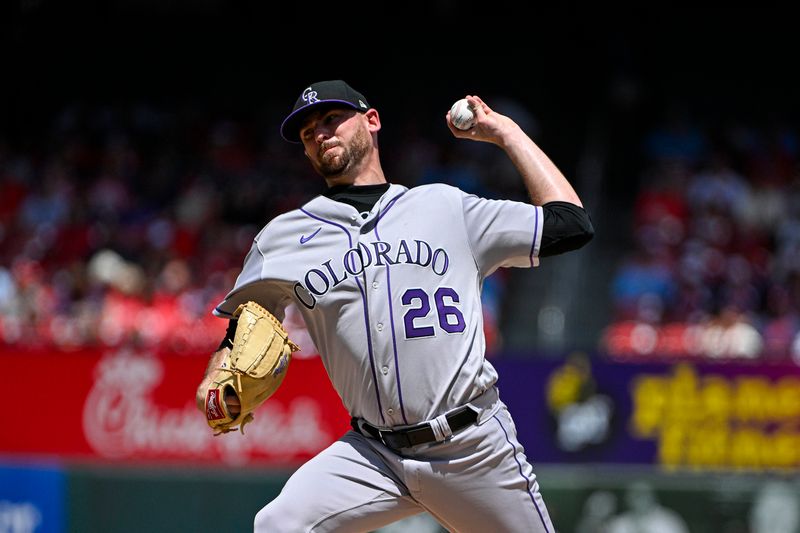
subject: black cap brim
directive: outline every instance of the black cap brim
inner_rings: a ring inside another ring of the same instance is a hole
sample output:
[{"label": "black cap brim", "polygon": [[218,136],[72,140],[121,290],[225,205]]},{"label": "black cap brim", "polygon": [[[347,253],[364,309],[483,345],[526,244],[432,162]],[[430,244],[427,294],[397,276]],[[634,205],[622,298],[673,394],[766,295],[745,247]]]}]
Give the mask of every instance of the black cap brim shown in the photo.
[{"label": "black cap brim", "polygon": [[309,114],[324,107],[346,107],[361,112],[367,111],[365,109],[361,109],[352,103],[344,100],[332,99],[327,100],[320,100],[307,105],[296,110],[289,114],[284,120],[280,128],[280,133],[284,140],[296,144],[302,144],[299,135],[299,131],[304,121]]}]

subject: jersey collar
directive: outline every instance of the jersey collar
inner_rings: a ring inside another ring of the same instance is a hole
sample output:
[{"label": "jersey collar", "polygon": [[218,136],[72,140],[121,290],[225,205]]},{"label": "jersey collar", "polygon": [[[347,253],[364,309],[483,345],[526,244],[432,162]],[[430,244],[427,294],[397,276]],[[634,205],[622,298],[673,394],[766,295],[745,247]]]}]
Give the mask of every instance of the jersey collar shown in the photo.
[{"label": "jersey collar", "polygon": [[302,209],[316,216],[329,220],[352,225],[354,224],[359,226],[371,222],[389,208],[393,202],[408,191],[407,187],[391,183],[389,188],[376,203],[371,210],[366,218],[362,218],[356,209],[351,205],[333,200],[323,195],[317,196],[302,206]]}]

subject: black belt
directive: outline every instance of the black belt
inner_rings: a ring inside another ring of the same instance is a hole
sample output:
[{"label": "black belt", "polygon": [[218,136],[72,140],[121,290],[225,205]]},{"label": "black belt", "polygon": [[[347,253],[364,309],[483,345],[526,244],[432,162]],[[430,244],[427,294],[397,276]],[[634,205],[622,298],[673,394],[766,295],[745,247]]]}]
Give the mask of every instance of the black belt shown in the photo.
[{"label": "black belt", "polygon": [[[351,418],[351,425],[356,432],[380,441],[390,448],[398,449],[436,442],[436,435],[428,422],[407,428],[394,430],[381,429],[362,420],[359,425],[359,419]],[[450,414],[445,417],[452,432],[454,433],[474,423],[477,419],[477,412],[467,406]]]}]

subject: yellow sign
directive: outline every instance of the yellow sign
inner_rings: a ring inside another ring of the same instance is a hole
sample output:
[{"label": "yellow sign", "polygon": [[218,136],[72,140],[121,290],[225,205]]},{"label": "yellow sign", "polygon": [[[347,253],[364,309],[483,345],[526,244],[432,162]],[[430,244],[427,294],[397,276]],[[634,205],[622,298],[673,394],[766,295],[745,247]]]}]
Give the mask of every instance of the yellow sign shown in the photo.
[{"label": "yellow sign", "polygon": [[690,364],[679,364],[667,375],[640,374],[632,382],[632,412],[630,427],[633,436],[643,439],[655,439],[658,444],[658,461],[667,468],[767,470],[794,470],[800,468],[800,377],[792,376],[772,380],[764,376],[700,374]]}]

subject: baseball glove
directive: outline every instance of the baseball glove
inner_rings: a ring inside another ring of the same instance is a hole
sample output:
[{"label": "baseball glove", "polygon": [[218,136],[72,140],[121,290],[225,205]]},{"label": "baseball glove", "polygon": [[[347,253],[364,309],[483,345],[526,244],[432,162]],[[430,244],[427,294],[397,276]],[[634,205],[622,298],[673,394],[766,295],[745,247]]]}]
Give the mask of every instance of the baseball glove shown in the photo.
[{"label": "baseball glove", "polygon": [[[238,318],[231,349],[219,367],[211,372],[211,379],[206,393],[205,410],[209,426],[216,431],[215,436],[238,429],[243,432],[244,426],[255,418],[252,412],[276,391],[284,379],[293,352],[299,350],[298,346],[288,339],[288,335],[280,322],[268,311],[254,302],[250,301],[239,306],[232,316]],[[241,411],[232,413],[225,400],[235,394]]]}]

